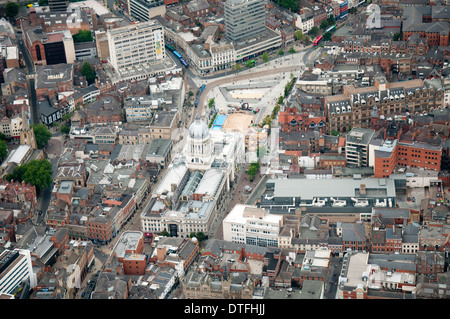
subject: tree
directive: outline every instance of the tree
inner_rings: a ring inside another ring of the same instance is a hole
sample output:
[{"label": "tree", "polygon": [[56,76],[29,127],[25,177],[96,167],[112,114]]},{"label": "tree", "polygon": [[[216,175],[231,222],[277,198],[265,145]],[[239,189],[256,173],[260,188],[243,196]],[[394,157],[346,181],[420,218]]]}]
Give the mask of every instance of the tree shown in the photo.
[{"label": "tree", "polygon": [[82,75],[85,76],[88,83],[88,84],[92,84],[95,80],[96,75],[90,63],[86,62],[84,62],[82,66],[81,71]]},{"label": "tree", "polygon": [[283,104],[284,101],[283,96],[280,96],[278,100],[278,104]]},{"label": "tree", "polygon": [[208,107],[211,108],[214,106],[215,102],[214,98],[211,98],[208,102]]},{"label": "tree", "polygon": [[188,93],[189,97],[195,96],[194,95],[193,90],[192,92],[191,89]]},{"label": "tree", "polygon": [[37,146],[40,150],[46,146],[52,135],[52,134],[49,130],[46,125],[42,124],[38,124],[32,126],[35,136]]},{"label": "tree", "polygon": [[326,20],[322,20],[321,24],[320,25],[320,29],[321,29],[325,30],[328,26],[328,21]]},{"label": "tree", "polygon": [[5,178],[6,180],[11,181],[11,180],[28,183],[36,187],[38,193],[51,185],[53,180],[52,177],[53,172],[51,163],[45,159],[40,160],[32,160],[29,162],[21,165],[14,168],[12,173],[6,175]]},{"label": "tree", "polygon": [[252,162],[250,165],[248,170],[247,171],[248,176],[249,174],[250,181],[253,181],[254,178],[258,172],[258,171],[260,167],[260,163],[258,162]]},{"label": "tree", "polygon": [[62,120],[66,121],[70,120],[73,114],[74,113],[67,113],[62,116]]},{"label": "tree", "polygon": [[311,28],[308,33],[310,33],[308,34],[314,37],[318,35],[320,30],[319,27],[315,26]]},{"label": "tree", "polygon": [[276,3],[281,6],[287,9],[290,9],[292,13],[293,12],[297,12],[298,8],[299,5],[297,0],[275,0]]},{"label": "tree", "polygon": [[8,152],[8,150],[6,142],[4,140],[0,140],[0,158],[3,162],[3,159],[7,156]]},{"label": "tree", "polygon": [[331,36],[332,36],[330,32],[325,32],[325,34],[323,36],[323,41],[329,41],[331,40]]},{"label": "tree", "polygon": [[80,29],[77,33],[73,35],[73,39],[75,43],[86,42],[92,42],[93,40],[93,38],[90,30],[82,30]]},{"label": "tree", "polygon": [[332,14],[327,20],[328,26],[330,26],[334,25],[336,21],[335,20],[334,16]]},{"label": "tree", "polygon": [[242,68],[240,64],[238,63],[236,63],[234,67],[235,70],[240,71]]},{"label": "tree", "polygon": [[261,57],[264,63],[267,63],[269,61],[270,57],[268,53],[266,52],[264,52]]},{"label": "tree", "polygon": [[305,36],[301,30],[297,30],[294,35],[295,39],[298,40],[304,40],[304,38]]},{"label": "tree", "polygon": [[0,140],[6,140],[6,136],[4,134],[0,132]]},{"label": "tree", "polygon": [[282,50],[281,48],[278,52],[279,57],[280,56],[283,56],[284,54],[283,48]]},{"label": "tree", "polygon": [[332,130],[331,133],[333,136],[339,136],[340,135],[338,131],[334,130]]},{"label": "tree", "polygon": [[11,19],[12,19],[18,14],[19,8],[18,4],[12,2],[8,2],[6,5],[5,10],[5,16]]},{"label": "tree", "polygon": [[190,234],[190,238],[196,237],[199,242],[200,242],[206,239],[206,235],[202,232],[191,232]]},{"label": "tree", "polygon": [[70,132],[70,127],[66,125],[62,125],[60,129],[61,133],[65,134],[69,134]]},{"label": "tree", "polygon": [[39,191],[43,190],[51,185],[53,180],[52,177],[52,166],[50,162],[45,159],[40,160],[32,160],[26,164],[26,168],[23,174],[22,180],[35,186]]},{"label": "tree", "polygon": [[169,237],[170,235],[166,230],[162,230],[164,231],[160,232],[160,236],[162,236]]},{"label": "tree", "polygon": [[399,41],[401,38],[401,34],[399,33],[395,33],[393,39],[395,41]]},{"label": "tree", "polygon": [[290,47],[288,52],[292,54],[294,54],[296,52],[294,48],[295,47]]},{"label": "tree", "polygon": [[261,123],[261,126],[265,127],[263,126],[268,125],[269,127],[271,126],[271,122],[272,122],[271,118],[268,114],[263,120]]}]

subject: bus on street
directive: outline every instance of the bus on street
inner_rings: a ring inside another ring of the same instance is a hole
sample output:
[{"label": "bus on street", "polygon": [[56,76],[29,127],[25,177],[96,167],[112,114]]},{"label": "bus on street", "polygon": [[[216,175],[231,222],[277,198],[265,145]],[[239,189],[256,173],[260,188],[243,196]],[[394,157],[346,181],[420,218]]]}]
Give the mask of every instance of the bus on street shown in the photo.
[{"label": "bus on street", "polygon": [[318,36],[314,41],[313,45],[316,46],[318,46],[321,41],[323,37],[324,36]]}]

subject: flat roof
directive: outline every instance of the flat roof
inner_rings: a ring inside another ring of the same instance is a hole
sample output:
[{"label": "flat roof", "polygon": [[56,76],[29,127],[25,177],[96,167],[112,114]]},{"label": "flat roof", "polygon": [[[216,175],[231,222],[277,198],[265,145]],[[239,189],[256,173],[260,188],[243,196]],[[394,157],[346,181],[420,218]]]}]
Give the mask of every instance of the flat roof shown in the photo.
[{"label": "flat roof", "polygon": [[143,238],[143,233],[139,231],[127,231],[122,234],[122,235],[117,242],[114,251],[117,255],[117,257],[125,257],[126,253],[131,251],[135,251],[138,247],[138,245],[140,238]]},{"label": "flat roof", "polygon": [[368,271],[368,261],[369,253],[359,252],[355,254],[352,254],[348,260],[348,263],[346,275],[347,281],[344,286],[354,287],[358,287],[356,286],[361,285],[364,287],[368,286],[367,285],[367,281],[362,280],[362,275]]},{"label": "flat roof", "polygon": [[[367,189],[386,190],[383,197],[396,197],[394,180],[372,178],[356,179],[334,178],[325,180],[319,179],[272,179],[268,180],[266,185],[272,183],[274,184],[274,188],[273,193],[274,197],[300,197],[304,200],[312,200],[317,197],[360,197],[359,192],[360,187],[363,183]],[[373,196],[364,196],[368,198]]]},{"label": "flat roof", "polygon": [[[262,208],[258,208],[252,205],[236,204],[234,207],[225,218],[224,221],[230,223],[245,224],[247,220],[254,220],[259,219],[265,222],[275,223],[279,223],[283,218],[281,215],[269,214]],[[257,213],[262,214],[259,216],[244,216],[245,210],[257,209]]]}]

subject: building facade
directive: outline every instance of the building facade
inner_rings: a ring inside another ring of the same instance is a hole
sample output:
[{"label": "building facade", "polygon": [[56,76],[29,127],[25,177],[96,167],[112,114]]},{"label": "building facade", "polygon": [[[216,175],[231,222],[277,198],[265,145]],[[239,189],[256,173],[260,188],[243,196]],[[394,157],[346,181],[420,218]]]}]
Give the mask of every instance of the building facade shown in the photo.
[{"label": "building facade", "polygon": [[327,127],[327,132],[329,133],[334,130],[338,132],[349,132],[349,127],[370,128],[370,122],[375,106],[378,115],[399,114],[406,111],[412,114],[417,114],[444,106],[444,90],[441,88],[436,88],[419,79],[392,83],[388,83],[385,77],[375,77],[375,86],[357,88],[352,85],[343,86],[343,94],[327,96],[324,98],[324,102],[328,120]]},{"label": "building facade", "polygon": [[163,59],[165,56],[164,31],[162,26],[157,22],[154,20],[115,29],[107,31],[110,58],[110,62],[115,70],[125,70],[129,67],[141,64]]},{"label": "building facade", "polygon": [[224,4],[225,32],[226,36],[230,41],[234,42],[257,35],[265,31],[265,6],[263,1],[259,0],[249,0],[245,1],[239,0],[227,0]]},{"label": "building facade", "polygon": [[12,294],[19,285],[25,280],[29,280],[30,288],[34,288],[37,283],[36,275],[33,271],[30,252],[27,250],[20,250],[17,249],[13,250],[4,250],[0,255],[0,294]]}]

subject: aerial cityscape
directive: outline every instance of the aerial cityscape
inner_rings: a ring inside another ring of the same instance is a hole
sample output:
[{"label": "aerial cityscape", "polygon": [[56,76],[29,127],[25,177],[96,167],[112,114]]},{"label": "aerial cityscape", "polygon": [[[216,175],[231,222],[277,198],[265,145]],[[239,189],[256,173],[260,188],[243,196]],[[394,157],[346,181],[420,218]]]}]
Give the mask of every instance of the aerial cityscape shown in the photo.
[{"label": "aerial cityscape", "polygon": [[[450,299],[450,0],[48,0],[30,1],[0,0],[0,299],[169,299],[188,300],[183,314],[267,314],[264,300],[368,299],[377,300]],[[217,306],[200,306],[204,300],[241,300],[224,310]]]}]

